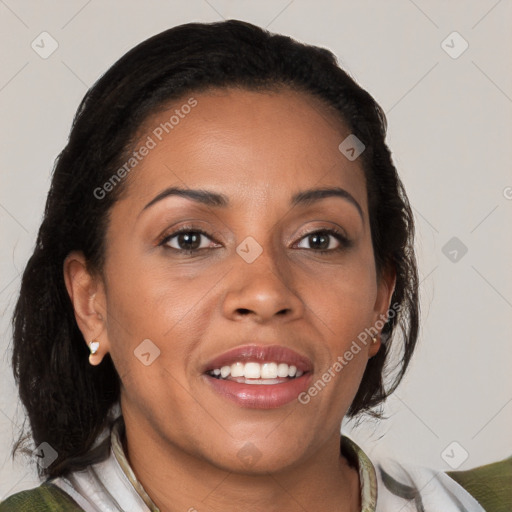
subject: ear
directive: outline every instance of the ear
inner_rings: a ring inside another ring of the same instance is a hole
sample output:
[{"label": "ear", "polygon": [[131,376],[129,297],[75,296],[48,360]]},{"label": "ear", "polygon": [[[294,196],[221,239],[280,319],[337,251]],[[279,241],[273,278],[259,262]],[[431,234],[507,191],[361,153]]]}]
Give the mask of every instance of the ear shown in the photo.
[{"label": "ear", "polygon": [[379,351],[381,344],[381,331],[388,318],[388,313],[395,288],[396,282],[396,271],[394,267],[390,265],[383,269],[378,279],[377,284],[377,293],[374,308],[374,313],[373,326],[379,332],[376,336],[377,342],[371,344],[369,351],[369,357],[375,356]]},{"label": "ear", "polygon": [[106,301],[104,285],[100,276],[90,273],[85,256],[80,251],[72,251],[64,260],[63,269],[65,284],[73,306],[76,320],[79,328],[88,346],[92,341],[99,344],[96,352],[90,355],[89,361],[93,365],[98,365],[109,350],[108,338],[106,334],[105,324],[106,312]]}]

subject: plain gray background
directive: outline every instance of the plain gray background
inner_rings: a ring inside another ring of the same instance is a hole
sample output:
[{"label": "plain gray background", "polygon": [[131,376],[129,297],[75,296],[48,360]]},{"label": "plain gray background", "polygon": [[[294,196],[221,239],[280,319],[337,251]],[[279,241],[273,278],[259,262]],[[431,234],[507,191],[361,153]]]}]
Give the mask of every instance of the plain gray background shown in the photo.
[{"label": "plain gray background", "polygon": [[[359,427],[343,427],[369,453],[385,453],[402,460],[446,470],[464,469],[511,455],[512,381],[511,369],[512,245],[510,222],[512,215],[512,69],[510,65],[512,6],[511,0],[451,1],[400,0],[380,1],[276,0],[104,1],[69,0],[65,2],[0,0],[0,40],[2,45],[0,73],[0,237],[1,385],[0,412],[0,498],[38,484],[34,469],[21,462],[11,463],[10,447],[23,419],[9,365],[11,343],[10,318],[22,271],[33,246],[41,218],[54,159],[65,144],[75,110],[85,92],[110,65],[135,44],[163,30],[182,23],[238,18],[332,50],[349,73],[376,98],[388,115],[389,129],[388,142],[412,203],[417,221],[417,247],[421,274],[422,326],[418,350],[406,379],[386,405],[387,420],[379,423],[366,419]],[[30,45],[45,38],[45,49],[51,49],[49,36],[39,36],[46,30],[59,45],[55,52],[44,60]]]}]

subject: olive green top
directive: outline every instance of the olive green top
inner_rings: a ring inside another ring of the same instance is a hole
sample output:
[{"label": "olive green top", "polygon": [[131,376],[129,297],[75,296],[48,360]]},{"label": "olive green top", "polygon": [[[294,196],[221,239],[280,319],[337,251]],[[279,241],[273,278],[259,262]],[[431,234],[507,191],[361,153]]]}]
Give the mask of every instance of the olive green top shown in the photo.
[{"label": "olive green top", "polygon": [[477,499],[477,500],[487,512],[512,512],[512,456],[502,461],[489,464],[465,471],[450,472],[446,473]]}]

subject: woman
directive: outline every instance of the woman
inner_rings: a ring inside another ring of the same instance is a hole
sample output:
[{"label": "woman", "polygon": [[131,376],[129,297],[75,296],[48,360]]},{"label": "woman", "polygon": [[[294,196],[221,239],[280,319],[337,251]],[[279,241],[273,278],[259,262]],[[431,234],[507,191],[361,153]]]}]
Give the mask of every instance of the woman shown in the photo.
[{"label": "woman", "polygon": [[[28,415],[40,473],[46,480],[39,488],[7,498],[0,510],[201,510],[364,510],[484,510],[488,502],[466,480],[474,475],[446,474],[370,460],[356,444],[339,433],[342,418],[372,413],[399,384],[414,351],[418,330],[418,280],[413,245],[413,221],[409,204],[385,143],[385,116],[372,97],[339,68],[331,52],[269,33],[247,23],[232,20],[223,23],[182,25],[157,35],[128,52],[89,91],[78,109],[68,144],[58,159],[36,248],[25,271],[14,319],[14,371]],[[383,378],[397,349],[402,355],[391,383]]]}]

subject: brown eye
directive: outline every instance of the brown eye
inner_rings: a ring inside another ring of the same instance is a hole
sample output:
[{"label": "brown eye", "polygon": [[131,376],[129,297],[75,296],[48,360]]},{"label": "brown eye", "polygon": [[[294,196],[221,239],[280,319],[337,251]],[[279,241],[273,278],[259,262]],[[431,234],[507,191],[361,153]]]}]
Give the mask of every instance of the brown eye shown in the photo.
[{"label": "brown eye", "polygon": [[309,234],[302,238],[297,247],[303,249],[311,249],[320,252],[324,252],[335,251],[349,246],[350,244],[347,238],[339,232],[332,230],[320,230]]},{"label": "brown eye", "polygon": [[192,232],[187,233],[181,233],[175,237],[178,248],[188,250],[195,250],[199,248],[201,244],[201,237],[204,235]]},{"label": "brown eye", "polygon": [[310,247],[315,249],[326,250],[330,248],[331,240],[331,235],[322,233],[311,234],[307,237]]},{"label": "brown eye", "polygon": [[178,251],[189,252],[196,251],[210,247],[211,240],[207,234],[197,230],[192,230],[182,230],[174,233],[166,237],[160,244],[161,245],[166,246]]}]

